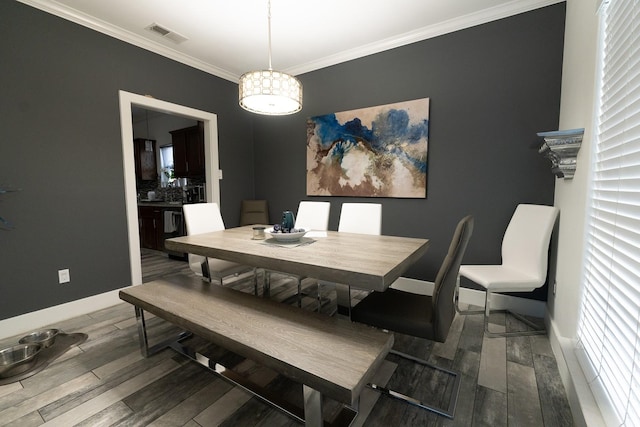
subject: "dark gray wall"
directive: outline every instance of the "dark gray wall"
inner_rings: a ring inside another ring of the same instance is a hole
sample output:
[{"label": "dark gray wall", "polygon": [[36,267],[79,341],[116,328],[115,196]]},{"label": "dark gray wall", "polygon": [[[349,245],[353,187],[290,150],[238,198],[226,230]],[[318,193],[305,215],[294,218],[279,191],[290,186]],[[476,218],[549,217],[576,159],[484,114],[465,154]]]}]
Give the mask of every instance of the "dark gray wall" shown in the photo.
[{"label": "dark gray wall", "polygon": [[[433,243],[425,257],[408,272],[407,276],[432,281],[450,241],[456,223],[467,213],[475,216],[475,229],[463,263],[499,263],[501,238],[517,203],[553,204],[554,180],[548,161],[536,152],[540,142],[535,132],[558,129],[562,63],[565,7],[562,3],[316,71],[300,76],[304,89],[304,107],[301,113],[285,117],[255,117],[256,197],[269,200],[271,218],[278,218],[283,209],[295,210],[300,199],[328,200],[332,202],[330,229],[337,229],[341,203],[354,201],[383,203],[382,233],[393,235],[427,237]],[[430,127],[427,199],[365,199],[306,197],[306,117],[420,98],[430,97]]]},{"label": "dark gray wall", "polygon": [[[315,115],[426,97],[431,97],[428,186],[428,199],[376,199],[316,198],[332,202],[330,228],[336,230],[341,202],[354,201],[383,202],[383,234],[429,237],[433,244],[424,259],[409,271],[408,276],[432,281],[458,219],[470,212],[476,217],[476,228],[464,262],[471,263],[498,262],[501,236],[517,202],[552,204],[554,182],[547,160],[538,155],[536,132],[557,129],[559,108],[564,21],[564,3],[323,69],[300,76],[306,93],[303,112],[287,117],[253,116],[237,107],[237,85],[15,2],[0,2],[0,126],[0,184],[22,188],[21,192],[0,196],[0,216],[13,220],[17,228],[0,234],[0,320],[130,285],[118,98],[118,90],[127,90],[218,114],[220,160],[225,179],[221,181],[222,211],[228,227],[237,225],[240,200],[253,197],[269,199],[272,219],[285,209],[295,209],[299,200],[306,199],[305,170],[306,117]],[[71,269],[71,284],[58,286],[57,269]]]},{"label": "dark gray wall", "polygon": [[[130,267],[127,236],[118,95],[119,90],[152,95],[156,98],[218,114],[220,163],[224,173],[221,189],[223,215],[229,226],[237,225],[240,200],[253,197],[254,191],[252,131],[252,116],[237,106],[237,85],[13,1],[1,1],[0,6],[0,129],[0,185],[20,187],[23,191],[0,196],[0,216],[10,219],[16,225],[13,231],[0,231],[0,319],[6,318],[130,285]],[[71,284],[58,285],[57,270],[70,268]]]}]

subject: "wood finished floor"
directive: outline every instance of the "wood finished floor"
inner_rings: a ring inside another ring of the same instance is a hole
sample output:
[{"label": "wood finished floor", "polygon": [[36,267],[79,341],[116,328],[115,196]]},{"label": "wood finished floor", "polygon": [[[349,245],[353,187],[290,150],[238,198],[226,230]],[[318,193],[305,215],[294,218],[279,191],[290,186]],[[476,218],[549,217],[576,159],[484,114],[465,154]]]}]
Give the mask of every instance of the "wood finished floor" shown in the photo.
[{"label": "wood finished floor", "polygon": [[[148,359],[142,358],[139,351],[135,317],[132,306],[125,303],[53,325],[68,333],[81,332],[88,334],[88,340],[69,351],[43,371],[25,380],[0,387],[0,425],[19,426],[148,426],[294,426],[298,424],[273,408],[170,350],[166,350]],[[380,397],[369,415],[357,424],[368,426],[572,426],[573,422],[565,393],[548,339],[544,336],[490,339],[483,337],[482,315],[457,316],[447,342],[440,344],[396,334],[396,349],[423,357],[439,365],[462,372],[462,382],[455,420],[449,420],[389,398]],[[390,355],[387,359],[397,365],[389,384],[391,388],[425,399],[443,399],[444,380],[429,369]],[[190,342],[204,353],[219,360],[294,401],[299,401],[301,387],[255,364],[195,338]],[[185,262],[172,260],[151,251],[143,251],[143,282],[173,274],[190,274]],[[272,298],[292,303],[293,282],[276,274],[272,281]],[[148,323],[151,336],[158,340],[174,331],[174,327],[159,319],[151,318]],[[515,330],[524,326],[504,315],[495,315],[492,326]],[[252,293],[249,280],[241,278],[230,286]],[[20,336],[0,340],[2,348],[15,344]],[[315,300],[305,297],[305,308],[312,309]],[[332,300],[322,309],[329,312],[336,301]]]}]

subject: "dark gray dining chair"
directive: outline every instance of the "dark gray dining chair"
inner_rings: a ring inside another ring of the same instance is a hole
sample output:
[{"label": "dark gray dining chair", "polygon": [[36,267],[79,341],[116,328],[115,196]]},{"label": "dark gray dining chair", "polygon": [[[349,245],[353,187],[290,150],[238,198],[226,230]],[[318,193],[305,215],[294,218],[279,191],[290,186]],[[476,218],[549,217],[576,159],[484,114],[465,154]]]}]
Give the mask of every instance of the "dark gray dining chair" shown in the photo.
[{"label": "dark gray dining chair", "polygon": [[269,225],[269,217],[268,204],[267,200],[241,200],[240,219],[240,226],[252,225],[256,224]]},{"label": "dark gray dining chair", "polygon": [[[460,265],[473,230],[474,221],[470,215],[463,218],[458,224],[446,255],[435,280],[432,295],[419,294],[389,287],[385,292],[373,292],[352,308],[351,315],[352,320],[391,331],[439,342],[444,342],[447,338],[449,330],[456,313],[454,299]],[[422,402],[414,398],[375,384],[369,384],[372,388],[384,394],[449,418],[453,418],[457,401],[460,384],[460,374],[456,372],[436,366],[422,359],[391,349],[391,353],[448,374],[453,378],[454,383],[448,405],[446,409]]]}]

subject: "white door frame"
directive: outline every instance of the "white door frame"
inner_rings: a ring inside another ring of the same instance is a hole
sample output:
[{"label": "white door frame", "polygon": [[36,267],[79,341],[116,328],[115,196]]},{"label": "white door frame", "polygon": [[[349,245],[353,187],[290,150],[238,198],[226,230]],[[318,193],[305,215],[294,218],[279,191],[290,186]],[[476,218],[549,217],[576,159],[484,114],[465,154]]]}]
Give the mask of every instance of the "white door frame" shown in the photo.
[{"label": "white door frame", "polygon": [[166,113],[204,122],[205,165],[206,171],[206,201],[220,204],[220,190],[219,181],[221,174],[219,167],[218,146],[217,115],[207,112],[141,95],[120,90],[119,95],[124,174],[125,199],[128,233],[131,273],[131,285],[137,285],[142,283],[142,274],[140,244],[138,220],[137,197],[134,158],[132,114],[131,109],[132,105],[155,111]]}]

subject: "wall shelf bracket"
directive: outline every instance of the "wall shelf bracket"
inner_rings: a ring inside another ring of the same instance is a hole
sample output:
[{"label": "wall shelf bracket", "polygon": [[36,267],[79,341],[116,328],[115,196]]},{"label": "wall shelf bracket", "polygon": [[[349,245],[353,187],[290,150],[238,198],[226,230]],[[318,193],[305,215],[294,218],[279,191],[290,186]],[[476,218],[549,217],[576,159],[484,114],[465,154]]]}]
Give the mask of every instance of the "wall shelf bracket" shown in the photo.
[{"label": "wall shelf bracket", "polygon": [[577,155],[582,143],[584,128],[570,130],[542,132],[536,134],[545,139],[538,152],[551,160],[552,164],[552,172],[557,178],[572,179],[575,173],[577,162]]}]

